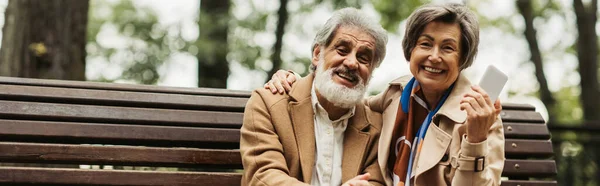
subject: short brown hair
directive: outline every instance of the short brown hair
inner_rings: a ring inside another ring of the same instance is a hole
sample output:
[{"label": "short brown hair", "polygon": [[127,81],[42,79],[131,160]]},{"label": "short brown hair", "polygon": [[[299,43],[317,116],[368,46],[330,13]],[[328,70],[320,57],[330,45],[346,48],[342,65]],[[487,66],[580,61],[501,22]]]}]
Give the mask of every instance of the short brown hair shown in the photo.
[{"label": "short brown hair", "polygon": [[461,58],[459,67],[461,71],[472,65],[474,59],[478,51],[479,37],[479,24],[476,17],[465,5],[454,3],[448,3],[444,4],[429,4],[420,7],[410,15],[407,21],[405,33],[402,43],[406,60],[410,61],[411,53],[414,48],[419,37],[428,23],[438,21],[449,23],[459,23],[461,34]]}]

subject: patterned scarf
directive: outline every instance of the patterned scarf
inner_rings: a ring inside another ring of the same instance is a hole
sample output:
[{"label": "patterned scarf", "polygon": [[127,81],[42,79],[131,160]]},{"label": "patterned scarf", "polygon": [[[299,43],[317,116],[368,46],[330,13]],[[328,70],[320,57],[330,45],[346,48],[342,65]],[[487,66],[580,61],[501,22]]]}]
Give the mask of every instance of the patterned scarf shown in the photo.
[{"label": "patterned scarf", "polygon": [[454,85],[451,86],[444,94],[438,103],[437,107],[431,111],[422,97],[424,97],[419,83],[413,77],[405,87],[402,93],[401,102],[397,112],[394,129],[392,136],[393,142],[390,147],[389,151],[387,168],[393,172],[393,186],[411,186],[410,180],[414,175],[413,171],[416,160],[421,150],[423,140],[433,116],[443,104],[448,96]]}]

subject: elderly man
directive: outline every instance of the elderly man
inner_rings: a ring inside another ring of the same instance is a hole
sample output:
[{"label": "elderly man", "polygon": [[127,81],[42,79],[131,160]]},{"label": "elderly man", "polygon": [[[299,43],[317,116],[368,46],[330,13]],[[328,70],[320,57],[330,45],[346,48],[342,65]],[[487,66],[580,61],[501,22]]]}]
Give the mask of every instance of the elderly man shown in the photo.
[{"label": "elderly man", "polygon": [[311,74],[294,84],[290,92],[285,94],[273,94],[268,90],[261,88],[254,91],[246,106],[241,134],[240,148],[244,170],[242,185],[343,185],[380,185],[384,183],[377,160],[377,143],[381,127],[381,116],[361,103],[373,70],[379,65],[385,56],[387,37],[387,33],[377,22],[366,17],[358,10],[351,8],[337,10],[317,34],[313,42],[312,55]]}]

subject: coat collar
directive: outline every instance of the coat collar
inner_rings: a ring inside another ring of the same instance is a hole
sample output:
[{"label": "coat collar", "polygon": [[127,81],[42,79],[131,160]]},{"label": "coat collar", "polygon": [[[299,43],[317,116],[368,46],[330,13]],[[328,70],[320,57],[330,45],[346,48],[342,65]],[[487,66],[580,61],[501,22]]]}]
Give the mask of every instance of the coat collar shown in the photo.
[{"label": "coat collar", "polygon": [[[292,87],[291,91],[289,92],[290,100],[288,107],[291,117],[299,153],[303,178],[305,183],[310,183],[312,178],[312,174],[315,163],[315,154],[316,144],[314,128],[314,113],[311,100],[311,90],[314,79],[314,73],[299,80]],[[359,174],[363,157],[367,155],[366,149],[369,143],[375,137],[366,132],[362,132],[369,127],[372,121],[378,121],[375,117],[368,114],[364,104],[356,104],[355,115],[349,119],[347,128],[345,132],[342,169],[342,181],[348,180]]]},{"label": "coat collar", "polygon": [[464,123],[466,120],[467,114],[466,116],[466,111],[461,110],[459,105],[463,97],[464,93],[471,91],[471,83],[464,75],[460,74],[454,86],[454,89],[452,90],[443,106],[442,106],[438,112],[438,115],[443,115],[451,120],[456,123]]},{"label": "coat collar", "polygon": [[[457,123],[464,123],[466,120],[466,112],[461,110],[457,105],[460,105],[460,102],[464,93],[468,92],[471,88],[471,84],[469,80],[461,73],[458,77],[453,89],[449,95],[447,99],[440,109],[436,115],[443,115],[447,117],[451,120]],[[412,77],[412,75],[406,75],[408,76],[403,76],[392,81],[390,84],[391,85],[401,86],[401,92]]]},{"label": "coat collar", "polygon": [[[430,125],[427,133],[423,142],[423,146],[421,154],[418,158],[418,163],[415,176],[417,177],[434,166],[444,154],[450,144],[452,137],[448,132],[435,125]],[[449,95],[447,99],[434,118],[438,117],[442,115],[456,123],[464,123],[466,119],[466,112],[461,110],[459,106],[462,98],[465,93],[471,90],[471,83],[466,77],[460,74],[454,86],[454,88]],[[413,76],[405,76],[395,80],[390,83],[392,85],[398,85],[403,88]],[[453,128],[448,126],[443,126],[443,128]],[[441,125],[446,125],[443,123],[438,123]]]}]

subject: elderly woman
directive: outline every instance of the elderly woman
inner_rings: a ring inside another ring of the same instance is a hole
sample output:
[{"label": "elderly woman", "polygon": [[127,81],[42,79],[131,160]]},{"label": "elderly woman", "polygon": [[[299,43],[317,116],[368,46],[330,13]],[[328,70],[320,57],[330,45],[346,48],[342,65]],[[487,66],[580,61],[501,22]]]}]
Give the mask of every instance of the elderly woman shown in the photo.
[{"label": "elderly woman", "polygon": [[[425,5],[414,11],[408,19],[404,38],[402,43],[405,57],[409,62],[410,69],[412,76],[401,77],[392,81],[386,91],[364,101],[373,110],[382,112],[383,124],[378,151],[378,161],[386,179],[387,185],[461,185],[499,185],[504,162],[504,139],[502,123],[498,116],[501,110],[500,101],[493,103],[486,92],[478,86],[473,85],[460,73],[472,64],[478,50],[479,36],[479,28],[477,18],[462,4],[444,4],[442,5]],[[283,90],[296,80],[285,71],[279,71],[265,87],[269,88],[274,92]]]}]

